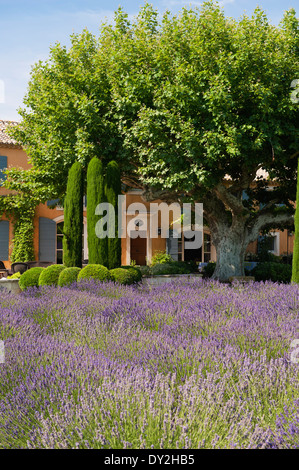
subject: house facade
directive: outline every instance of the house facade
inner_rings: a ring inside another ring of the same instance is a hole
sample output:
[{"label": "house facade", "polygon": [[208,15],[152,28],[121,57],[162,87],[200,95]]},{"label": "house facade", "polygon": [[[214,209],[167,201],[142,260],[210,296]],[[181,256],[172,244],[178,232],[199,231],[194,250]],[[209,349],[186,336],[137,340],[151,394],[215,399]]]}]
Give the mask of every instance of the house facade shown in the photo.
[{"label": "house facade", "polygon": [[[176,260],[203,262],[216,261],[216,252],[211,240],[209,229],[204,226],[202,247],[198,249],[187,249],[184,236],[178,239],[171,237],[167,239],[161,236],[161,231],[169,226],[169,220],[161,220],[161,214],[159,214],[158,225],[158,237],[153,239],[150,235],[150,204],[142,200],[142,190],[129,189],[126,193],[124,225],[127,227],[131,220],[136,217],[135,211],[129,211],[132,203],[144,203],[144,210],[137,215],[140,225],[139,229],[143,232],[142,237],[132,238],[127,234],[125,238],[121,238],[122,256],[122,265],[128,265],[134,260],[136,264],[143,265],[150,261],[155,252],[166,250]],[[34,250],[35,260],[51,262],[61,264],[63,259],[63,244],[62,246],[64,215],[63,208],[57,205],[57,201],[52,200],[36,207],[34,219]],[[5,177],[1,171],[10,167],[31,168],[26,153],[16,142],[7,135],[6,129],[10,122],[0,120],[0,197],[5,196],[8,192],[1,184]],[[10,268],[10,258],[12,250],[13,234],[13,223],[4,216],[0,216],[0,260],[4,262],[6,268]],[[290,254],[293,250],[293,235],[287,230],[273,232],[272,247],[272,252],[277,255]],[[82,259],[88,261],[86,197],[84,198],[83,252]],[[248,246],[247,252],[257,253],[257,241]],[[147,228],[142,231],[142,226]],[[157,200],[152,202],[161,203]]]}]

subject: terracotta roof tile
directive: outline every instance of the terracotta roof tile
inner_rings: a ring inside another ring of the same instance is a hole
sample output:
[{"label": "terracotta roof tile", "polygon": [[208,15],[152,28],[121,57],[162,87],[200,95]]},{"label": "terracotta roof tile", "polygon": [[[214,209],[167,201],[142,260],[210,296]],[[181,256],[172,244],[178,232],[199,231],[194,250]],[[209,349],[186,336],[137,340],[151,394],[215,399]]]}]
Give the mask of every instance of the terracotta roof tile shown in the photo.
[{"label": "terracotta roof tile", "polygon": [[0,120],[0,146],[5,147],[20,147],[20,145],[6,133],[6,129],[10,126],[14,126],[18,124],[18,122],[14,121],[6,121]]}]

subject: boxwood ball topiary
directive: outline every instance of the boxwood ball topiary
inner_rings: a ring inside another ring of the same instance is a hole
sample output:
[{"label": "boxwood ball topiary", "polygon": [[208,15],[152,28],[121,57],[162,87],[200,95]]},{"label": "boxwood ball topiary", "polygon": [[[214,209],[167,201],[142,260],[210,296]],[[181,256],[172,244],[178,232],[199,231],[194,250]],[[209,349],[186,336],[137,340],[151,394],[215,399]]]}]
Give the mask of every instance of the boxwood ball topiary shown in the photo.
[{"label": "boxwood ball topiary", "polygon": [[41,272],[46,268],[38,267],[34,267],[22,273],[19,283],[19,287],[20,287],[22,291],[28,288],[29,287],[38,287],[39,283],[39,279]]},{"label": "boxwood ball topiary", "polygon": [[65,269],[60,273],[58,281],[58,286],[62,287],[68,285],[69,285],[77,281],[78,276],[81,269],[77,267],[70,267]]},{"label": "boxwood ball topiary", "polygon": [[113,281],[124,285],[130,285],[137,281],[135,281],[136,275],[133,271],[134,270],[120,268],[117,268],[110,270],[110,273]]},{"label": "boxwood ball topiary", "polygon": [[51,265],[44,269],[40,276],[39,281],[39,285],[41,286],[46,285],[51,286],[49,285],[53,285],[57,286],[60,273],[65,269],[66,269],[64,265]]},{"label": "boxwood ball topiary", "polygon": [[80,281],[84,279],[95,279],[101,281],[106,281],[111,280],[111,276],[109,270],[105,266],[98,264],[89,264],[81,270],[78,276],[78,281]]}]

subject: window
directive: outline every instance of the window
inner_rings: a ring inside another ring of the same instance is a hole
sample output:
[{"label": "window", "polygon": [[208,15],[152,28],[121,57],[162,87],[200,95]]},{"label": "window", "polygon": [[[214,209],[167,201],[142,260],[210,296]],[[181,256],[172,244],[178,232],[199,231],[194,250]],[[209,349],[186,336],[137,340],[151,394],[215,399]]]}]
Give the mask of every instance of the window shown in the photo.
[{"label": "window", "polygon": [[[211,259],[211,238],[210,234],[206,233],[204,233],[203,246],[197,249],[185,249],[185,240],[183,237],[183,243],[181,242],[183,246],[182,254],[181,258],[179,253],[179,260],[189,261],[202,262],[209,262]],[[194,240],[194,236],[193,238],[187,240],[190,241]]]},{"label": "window", "polygon": [[[63,235],[64,221],[57,223],[56,240],[56,263],[59,264],[63,264]],[[85,258],[84,255],[84,250],[85,246],[84,245],[84,226],[86,225],[83,225],[82,238],[82,260],[83,262]]]},{"label": "window", "polygon": [[203,262],[209,262],[211,259],[211,238],[210,234],[204,233],[204,257]]},{"label": "window", "polygon": [[3,181],[5,181],[6,177],[7,176],[3,174],[3,170],[7,169],[7,156],[0,156],[0,187]]},{"label": "window", "polygon": [[63,232],[64,222],[61,222],[57,224],[56,246],[56,263],[59,264],[63,264]]},{"label": "window", "polygon": [[9,258],[9,221],[4,220],[0,220],[0,260],[3,261],[7,261]]}]

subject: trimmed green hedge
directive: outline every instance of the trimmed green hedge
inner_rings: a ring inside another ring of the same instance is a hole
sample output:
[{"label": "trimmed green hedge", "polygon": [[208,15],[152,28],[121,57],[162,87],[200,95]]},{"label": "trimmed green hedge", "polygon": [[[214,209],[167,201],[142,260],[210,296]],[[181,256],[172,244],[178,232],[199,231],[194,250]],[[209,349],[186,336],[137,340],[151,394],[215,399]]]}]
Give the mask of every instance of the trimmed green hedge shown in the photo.
[{"label": "trimmed green hedge", "polygon": [[130,285],[136,282],[136,274],[134,270],[121,268],[117,268],[110,270],[111,277],[113,281],[124,285]]},{"label": "trimmed green hedge", "polygon": [[78,276],[78,281],[85,279],[96,279],[102,281],[107,281],[111,279],[111,276],[109,270],[105,266],[98,264],[89,264],[81,270]]},{"label": "trimmed green hedge", "polygon": [[39,283],[39,278],[42,272],[45,268],[39,267],[34,267],[22,273],[19,283],[19,287],[20,287],[22,291],[28,288],[29,287],[38,287]]},{"label": "trimmed green hedge", "polygon": [[142,273],[140,269],[134,266],[121,266],[122,270],[123,269],[129,270],[132,274],[134,278],[134,282],[138,283],[139,282],[142,280]]},{"label": "trimmed green hedge", "polygon": [[191,266],[184,262],[176,261],[172,261],[171,263],[155,264],[151,269],[151,273],[152,275],[175,274],[189,274],[193,272],[193,270]]},{"label": "trimmed green hedge", "polygon": [[53,285],[57,286],[58,284],[58,280],[61,272],[65,269],[66,269],[65,266],[61,265],[51,265],[44,269],[40,276],[39,281],[39,286],[48,285],[48,286]]},{"label": "trimmed green hedge", "polygon": [[274,282],[280,282],[287,283],[291,282],[292,270],[291,265],[273,262],[267,262],[263,263],[259,263],[250,273],[254,276],[256,281],[263,281],[270,280]]},{"label": "trimmed green hedge", "polygon": [[58,281],[58,286],[62,287],[68,285],[69,285],[77,281],[79,273],[80,273],[81,269],[77,267],[70,267],[65,269],[60,273]]}]

